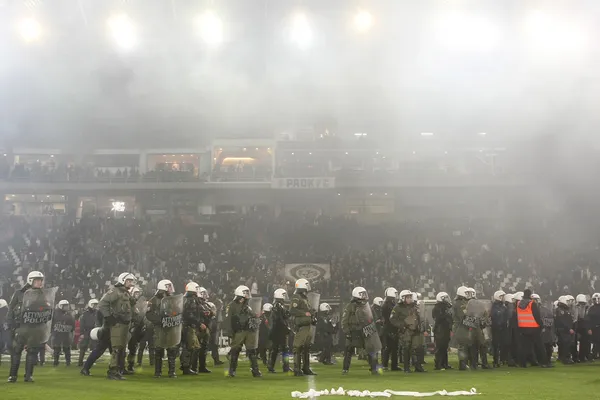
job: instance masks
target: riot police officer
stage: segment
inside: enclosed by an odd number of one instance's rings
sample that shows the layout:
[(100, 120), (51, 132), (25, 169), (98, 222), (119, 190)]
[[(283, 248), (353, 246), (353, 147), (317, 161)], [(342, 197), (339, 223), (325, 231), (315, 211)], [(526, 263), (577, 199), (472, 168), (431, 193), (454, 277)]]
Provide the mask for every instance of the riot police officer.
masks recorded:
[(445, 292), (441, 292), (436, 295), (436, 303), (432, 311), (432, 316), (434, 320), (435, 352), (435, 369), (438, 370), (451, 369), (448, 362), (448, 350), (451, 336), (452, 324), (452, 306), (449, 295)]
[(262, 377), (259, 369), (257, 360), (258, 332), (260, 321), (257, 314), (260, 310), (253, 310), (249, 307), (248, 302), (251, 297), (249, 287), (241, 285), (236, 288), (234, 292), (234, 300), (227, 306), (226, 315), (228, 329), (232, 335), (230, 358), (230, 365), (228, 373), (228, 377), (235, 377), (237, 368), (239, 355), (245, 345), (247, 355), (250, 360), (252, 373), (253, 377)]
[(202, 311), (200, 305), (198, 294), (200, 286), (194, 282), (189, 282), (185, 288), (183, 312), (183, 325), (182, 348), (180, 359), (180, 368), (184, 375), (195, 375), (198, 373), (192, 367), (192, 360), (197, 359), (200, 348), (200, 343), (198, 337), (198, 330), (201, 324), (201, 315)]
[(398, 365), (398, 340), (397, 329), (390, 321), (390, 315), (396, 303), (398, 292), (395, 288), (390, 287), (385, 290), (385, 298), (382, 307), (383, 326), (382, 335), (383, 339), (382, 343), (383, 347), (382, 356), (382, 362), (384, 370), (388, 368), (388, 362), (391, 361), (391, 370), (395, 371), (399, 370)]
[(576, 333), (575, 338), (579, 345), (578, 347), (576, 342), (574, 346), (578, 349), (577, 356), (577, 360), (580, 362), (585, 362), (589, 360), (591, 351), (591, 346), (590, 339), (588, 335), (588, 328), (586, 325), (586, 318), (589, 307), (587, 297), (585, 294), (578, 294), (576, 298), (575, 315), (575, 329)]
[(200, 316), (200, 324), (197, 331), (199, 343), (199, 350), (195, 359), (193, 358), (192, 369), (200, 373), (209, 373), (213, 372), (206, 368), (207, 349), (208, 351), (209, 342), (211, 338), (210, 325), (215, 315), (208, 302), (208, 291), (203, 287), (198, 287), (198, 295)]
[(133, 317), (130, 329), (130, 338), (127, 347), (128, 352), (127, 357), (127, 366), (123, 373), (125, 375), (130, 375), (134, 373), (134, 366), (136, 359), (136, 355), (138, 351), (139, 345), (145, 335), (146, 326), (148, 322), (146, 318), (147, 303), (141, 297), (142, 292), (139, 288), (134, 286), (130, 290), (131, 300), (133, 307)]
[(259, 343), (258, 352), (262, 361), (265, 366), (268, 366), (268, 351), (271, 347), (269, 336), (271, 327), (271, 316), (273, 305), (269, 303), (265, 303), (263, 306), (262, 313), (260, 318), (261, 322), (259, 330)]
[(14, 293), (9, 304), (7, 316), (8, 327), (12, 334), (12, 340), (13, 346), (11, 354), (11, 362), (8, 383), (16, 383), (23, 350), (27, 347), (24, 382), (33, 382), (33, 373), (38, 353), (47, 341), (50, 333), (52, 314), (56, 289), (43, 289), (44, 281), (44, 275), (38, 271), (33, 271), (28, 274), (26, 285)]
[(274, 303), (271, 312), (271, 326), (270, 333), (271, 349), (268, 370), (271, 373), (275, 373), (275, 365), (279, 352), (282, 356), (283, 373), (290, 372), (288, 338), (291, 330), (289, 325), (290, 313), (286, 308), (285, 302), (288, 298), (287, 291), (281, 288), (274, 291)]
[(95, 343), (91, 340), (90, 336), (92, 329), (96, 327), (98, 299), (91, 299), (87, 304), (86, 310), (82, 314), (79, 321), (80, 325), (79, 357), (78, 366), (82, 368), (84, 361), (85, 355), (88, 349), (95, 347)]
[(591, 298), (592, 304), (587, 313), (586, 317), (585, 324), (588, 329), (588, 335), (594, 347), (594, 353), (597, 352), (600, 345), (600, 293), (594, 293)]
[(295, 292), (292, 298), (291, 303), (290, 313), (294, 320), (296, 331), (293, 344), (294, 350), (294, 376), (313, 375), (317, 375), (310, 369), (310, 350), (312, 339), (311, 325), (316, 325), (316, 318), (315, 311), (310, 306), (307, 295), (311, 288), (308, 280), (301, 278), (296, 281), (295, 286)]
[(133, 300), (129, 292), (135, 283), (136, 279), (133, 274), (125, 272), (119, 275), (114, 286), (100, 299), (98, 307), (104, 319), (102, 328), (110, 330), (111, 352), (111, 358), (107, 375), (108, 379), (117, 380), (122, 380), (124, 379), (121, 373), (124, 369), (125, 361), (125, 350), (128, 342), (130, 325), (133, 315)]
[(207, 302), (207, 304), (211, 310), (213, 316), (211, 319), (209, 328), (210, 332), (210, 338), (208, 346), (208, 350), (211, 352), (211, 356), (213, 359), (213, 365), (216, 366), (224, 364), (219, 358), (219, 351), (218, 353), (219, 345), (218, 341), (219, 339), (219, 324), (217, 318), (217, 314), (218, 310), (215, 304), (211, 302)]
[(319, 361), (325, 365), (333, 365), (332, 358), (332, 351), (334, 343), (334, 335), (336, 335), (339, 327), (331, 320), (331, 306), (327, 303), (321, 303), (319, 307), (319, 313), (317, 325), (317, 335), (320, 340), (321, 348), (321, 355), (320, 353)]
[[(409, 290), (404, 290), (400, 292), (400, 300), (390, 315), (390, 321), (398, 330), (403, 350), (404, 372), (407, 373), (411, 372), (410, 367), (411, 357), (415, 351), (422, 351), (422, 337), (420, 317), (417, 309), (413, 303), (413, 293)], [(426, 372), (421, 365), (419, 354), (414, 359), (414, 364), (415, 372)]]
[(52, 321), (52, 336), (53, 358), (53, 366), (58, 367), (61, 351), (64, 352), (65, 358), (66, 366), (70, 366), (71, 362), (71, 345), (73, 339), (75, 324), (74, 318), (71, 314), (69, 308), (69, 302), (66, 300), (60, 300), (57, 306), (55, 314)]
[(502, 354), (508, 334), (508, 311), (504, 301), (506, 293), (501, 290), (494, 292), (493, 297), (494, 301), (492, 305), (491, 314), (492, 342), (492, 346), (493, 366), (497, 369), (500, 365), (502, 358)]
[(568, 296), (559, 296), (558, 304), (555, 316), (555, 323), (558, 342), (558, 359), (564, 364), (573, 364), (573, 360), (571, 360), (571, 348), (574, 341), (575, 332), (573, 328), (573, 321), (570, 309), (569, 300)]
[(466, 314), (467, 304), (470, 297), (470, 293), (467, 287), (462, 286), (457, 289), (456, 297), (453, 304), (453, 330), (457, 345), (459, 364), (459, 370), (463, 371), (466, 370), (467, 362), (470, 358), (470, 350), (471, 344), (469, 338), (469, 327), (465, 324), (466, 320)]

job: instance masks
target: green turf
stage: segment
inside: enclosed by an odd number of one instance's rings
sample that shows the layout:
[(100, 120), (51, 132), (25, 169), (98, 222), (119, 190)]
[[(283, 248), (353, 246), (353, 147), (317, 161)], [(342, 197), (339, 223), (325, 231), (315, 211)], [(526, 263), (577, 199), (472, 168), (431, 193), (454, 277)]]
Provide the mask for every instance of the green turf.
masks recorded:
[[(105, 377), (106, 363), (102, 362), (95, 366), (92, 377), (79, 376), (79, 368), (62, 366), (55, 368), (48, 365), (35, 370), (35, 384), (24, 383), (21, 375), (17, 384), (0, 383), (0, 400), (27, 399), (68, 400), (117, 399), (168, 399), (181, 398), (216, 399), (291, 399), (290, 393), (295, 390), (307, 391), (309, 387), (309, 377), (291, 377), (281, 373), (269, 374), (263, 368), (263, 379), (252, 378), (247, 363), (240, 363), (237, 378), (224, 377), (224, 368), (215, 367), (211, 375), (188, 376), (175, 379), (156, 379), (152, 378), (153, 370), (148, 366), (126, 381), (108, 381)], [(570, 366), (557, 365), (552, 369), (531, 368), (526, 369), (506, 368), (489, 371), (461, 372), (454, 370), (405, 375), (399, 372), (386, 372), (379, 376), (368, 375), (366, 362), (354, 360), (350, 375), (342, 376), (338, 365), (330, 366), (314, 365), (314, 369), (319, 375), (314, 378), (314, 388), (318, 390), (337, 388), (364, 390), (381, 390), (385, 389), (428, 392), (444, 389), (449, 391), (468, 390), (473, 387), (483, 394), (477, 398), (508, 400), (516, 398), (562, 400), (567, 398), (600, 399), (600, 363)], [(4, 380), (8, 373), (8, 365), (5, 361), (0, 368), (0, 375)], [(426, 367), (432, 368), (431, 359)]]

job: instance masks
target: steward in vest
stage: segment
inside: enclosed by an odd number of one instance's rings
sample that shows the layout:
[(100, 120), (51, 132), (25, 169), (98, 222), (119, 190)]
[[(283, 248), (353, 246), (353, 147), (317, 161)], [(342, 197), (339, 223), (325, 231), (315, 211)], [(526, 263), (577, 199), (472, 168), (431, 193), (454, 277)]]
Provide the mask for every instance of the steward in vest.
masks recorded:
[(542, 343), (541, 336), (541, 328), (543, 324), (541, 317), (539, 305), (531, 298), (533, 292), (529, 289), (525, 289), (522, 300), (517, 303), (516, 311), (517, 315), (517, 324), (519, 332), (519, 355), (521, 367), (527, 367), (527, 360), (530, 359), (530, 351), (533, 350), (541, 367), (546, 368), (551, 367)]

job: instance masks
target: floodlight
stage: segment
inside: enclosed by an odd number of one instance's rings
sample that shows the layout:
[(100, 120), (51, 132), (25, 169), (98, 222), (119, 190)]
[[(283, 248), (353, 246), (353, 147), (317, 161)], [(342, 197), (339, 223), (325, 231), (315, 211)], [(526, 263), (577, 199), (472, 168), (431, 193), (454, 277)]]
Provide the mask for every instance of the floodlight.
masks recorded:
[(354, 26), (357, 31), (362, 33), (370, 30), (373, 24), (373, 18), (372, 14), (367, 11), (361, 10), (357, 12), (354, 18)]
[(291, 38), (292, 42), (302, 49), (308, 48), (311, 44), (313, 39), (313, 33), (307, 18), (305, 14), (299, 13), (293, 16), (291, 31)]
[(422, 131), (421, 136), (428, 137), (435, 135), (431, 132), (423, 132)]
[(135, 28), (132, 22), (127, 15), (123, 14), (113, 16), (108, 19), (107, 23), (111, 36), (119, 48), (126, 50), (132, 49), (137, 43), (137, 37)]
[(210, 10), (207, 10), (197, 18), (196, 25), (196, 29), (199, 36), (206, 44), (212, 47), (215, 47), (219, 45), (223, 42), (223, 24), (221, 18), (217, 14)]
[(477, 134), (481, 135), (479, 136), (484, 136), (488, 134), (485, 132), (481, 132)]
[(33, 42), (39, 40), (42, 34), (41, 26), (37, 20), (33, 18), (25, 18), (17, 24), (18, 31), (22, 38), (26, 42)]

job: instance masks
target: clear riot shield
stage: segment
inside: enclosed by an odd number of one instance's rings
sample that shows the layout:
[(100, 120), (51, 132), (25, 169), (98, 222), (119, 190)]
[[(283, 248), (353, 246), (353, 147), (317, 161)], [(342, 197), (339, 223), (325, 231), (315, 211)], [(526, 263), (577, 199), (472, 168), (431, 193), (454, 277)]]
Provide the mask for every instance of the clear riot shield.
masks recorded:
[(492, 302), (488, 300), (471, 299), (467, 304), (465, 324), (466, 325), (471, 328), (479, 328), (483, 329), (484, 337), (486, 341), (491, 339), (491, 334), (490, 330), (491, 324), (490, 317), (491, 319), (491, 308)]
[(21, 326), (28, 346), (36, 347), (46, 343), (50, 338), (53, 313), (55, 305), (55, 298), (58, 287), (53, 288), (33, 289), (29, 289), (24, 293), (23, 298)]
[(356, 314), (359, 321), (363, 327), (362, 329), (365, 343), (365, 350), (370, 353), (375, 353), (380, 352), (382, 348), (382, 344), (378, 334), (371, 307), (368, 303), (359, 308), (358, 308)]
[(165, 296), (161, 301), (160, 308), (162, 336), (164, 339), (163, 347), (167, 349), (175, 347), (181, 342), (182, 326), (183, 302), (183, 294)]
[[(311, 309), (311, 313), (314, 319), (316, 320), (318, 309), (319, 311), (320, 299), (320, 293), (310, 292), (307, 295), (308, 301), (310, 305)], [(311, 325), (311, 333), (312, 337), (311, 342), (313, 344), (315, 343), (316, 331), (316, 325), (312, 324), (314, 325)]]
[(541, 335), (542, 339), (542, 343), (546, 344), (547, 343), (554, 343), (554, 315), (553, 310), (545, 306), (540, 306), (540, 315), (543, 323)]
[(252, 311), (252, 317), (249, 321), (249, 328), (255, 332), (255, 344), (254, 349), (258, 348), (259, 336), (259, 331), (261, 320), (260, 322), (260, 317), (262, 310), (262, 298), (258, 297), (254, 298), (249, 299), (248, 304)]

